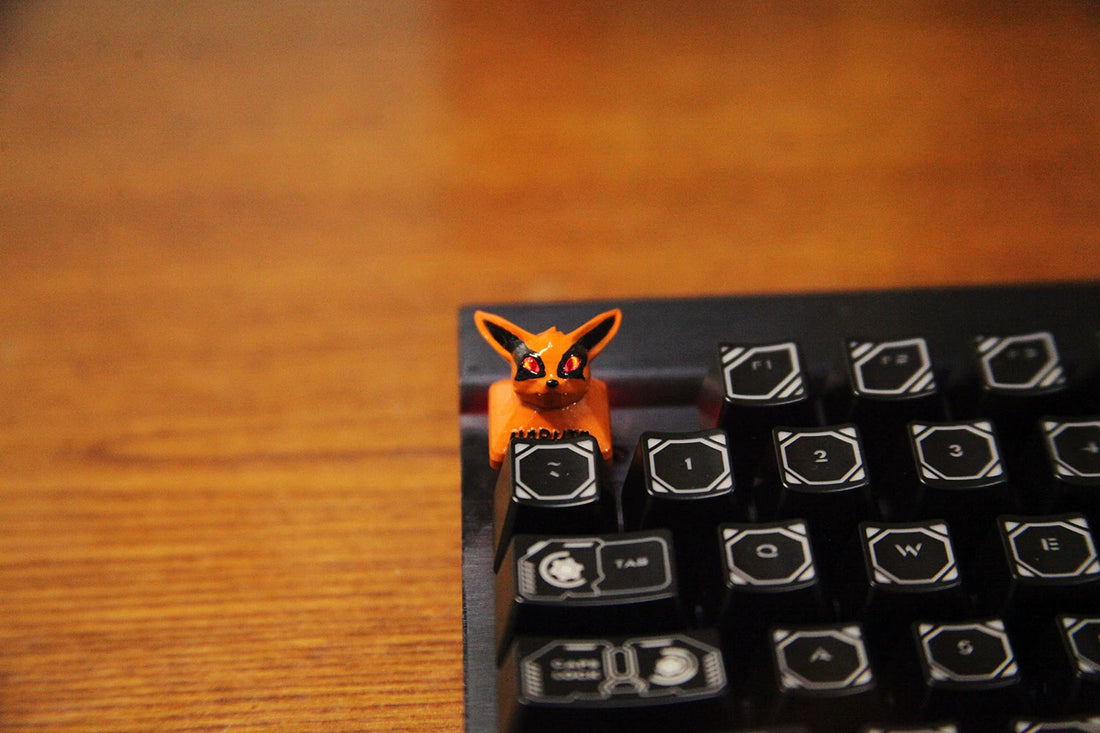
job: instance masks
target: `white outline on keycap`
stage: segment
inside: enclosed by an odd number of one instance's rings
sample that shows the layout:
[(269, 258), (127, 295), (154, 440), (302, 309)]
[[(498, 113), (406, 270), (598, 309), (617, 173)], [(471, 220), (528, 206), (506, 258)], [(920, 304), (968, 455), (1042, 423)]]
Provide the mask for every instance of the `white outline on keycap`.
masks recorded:
[[(726, 398), (759, 401), (764, 401), (778, 397), (785, 398), (803, 394), (804, 388), (797, 346), (793, 341), (779, 344), (748, 347), (722, 345), (720, 349)], [(780, 352), (785, 350), (789, 355), (792, 369), (790, 373), (766, 395), (734, 393), (731, 374), (732, 370), (751, 358), (762, 353)]]
[[(922, 474), (928, 478), (937, 478), (950, 481), (972, 480), (1003, 475), (1003, 467), (1000, 460), (1000, 454), (993, 432), (992, 424), (988, 421), (981, 420), (970, 423), (955, 423), (935, 425), (916, 423), (911, 424), (910, 429), (920, 462)], [(922, 447), (924, 440), (937, 432), (955, 431), (960, 430), (971, 433), (985, 440), (989, 447), (991, 459), (977, 473), (966, 475), (947, 475), (940, 471), (927, 460)]]
[[(514, 458), (514, 495), (518, 498), (543, 500), (557, 505), (583, 498), (589, 498), (597, 493), (596, 479), (595, 450), (593, 441), (586, 438), (575, 443), (567, 442), (532, 444), (516, 442)], [(520, 467), (522, 460), (540, 450), (560, 450), (566, 449), (584, 457), (588, 464), (588, 478), (567, 496), (544, 497), (522, 481)]]
[[(650, 438), (647, 442), (647, 446), (650, 474), (653, 484), (651, 488), (656, 493), (687, 494), (703, 494), (720, 490), (728, 490), (733, 488), (733, 480), (727, 448), (727, 439), (725, 434), (719, 431), (711, 435), (677, 439)], [(697, 489), (683, 489), (674, 486), (659, 476), (655, 460), (656, 454), (673, 444), (697, 443), (713, 449), (722, 457), (723, 471), (708, 486)]]
[[(783, 585), (796, 581), (806, 581), (814, 578), (816, 573), (806, 527), (801, 521), (780, 527), (766, 527), (746, 529), (732, 529), (728, 528), (723, 530), (723, 545), (730, 582), (736, 585), (769, 586)], [(797, 569), (787, 576), (774, 580), (760, 579), (741, 570), (733, 561), (732, 550), (733, 546), (749, 536), (768, 535), (777, 533), (794, 541), (802, 547), (804, 562)]]
[[(772, 637), (776, 662), (780, 673), (782, 687), (786, 689), (835, 690), (863, 685), (872, 680), (872, 672), (863, 642), (860, 627), (852, 625), (839, 628), (825, 629), (777, 629), (773, 631)], [(808, 679), (789, 667), (784, 650), (794, 642), (804, 638), (824, 638), (832, 638), (853, 648), (857, 654), (858, 666), (848, 677), (841, 681), (817, 682)]]
[(1089, 624), (1096, 624), (1100, 618), (1090, 617), (1081, 618), (1067, 616), (1060, 618), (1063, 628), (1063, 632), (1077, 662), (1078, 669), (1085, 674), (1100, 674), (1100, 664), (1083, 654), (1078, 647), (1075, 634)]
[[(926, 342), (922, 337), (916, 337), (911, 339), (882, 342), (849, 342), (850, 357), (853, 361), (852, 368), (858, 391), (863, 394), (887, 396), (895, 396), (907, 394), (918, 394), (935, 391), (936, 387)], [(876, 389), (867, 387), (865, 383), (862, 368), (865, 364), (887, 348), (896, 348), (916, 345), (921, 361), (920, 368), (914, 373), (901, 386), (891, 389)]]
[[(1083, 517), (1076, 517), (1068, 519), (1044, 522), (1019, 522), (1008, 520), (1002, 522), (1004, 528), (1008, 533), (1007, 538), (1020, 575), (1024, 577), (1047, 578), (1070, 578), (1100, 573), (1100, 563), (1087, 519)], [(1061, 573), (1044, 573), (1033, 567), (1020, 556), (1014, 540), (1022, 533), (1031, 529), (1059, 526), (1083, 537), (1085, 541), (1089, 554), (1081, 564), (1071, 572)]]
[[(936, 524), (925, 527), (886, 527), (875, 525), (866, 527), (865, 532), (876, 582), (902, 585), (924, 585), (957, 579), (959, 575), (946, 524)], [(877, 544), (892, 535), (901, 532), (917, 532), (933, 539), (941, 544), (945, 549), (947, 557), (944, 566), (931, 578), (924, 578), (913, 580), (899, 578), (881, 567), (877, 561), (878, 555), (875, 550)]]
[[(987, 386), (998, 389), (1023, 391), (1039, 387), (1046, 388), (1065, 380), (1064, 373), (1052, 334), (1048, 332), (1037, 332), (1004, 337), (990, 337), (980, 341), (978, 347), (983, 375)], [(1017, 343), (1025, 341), (1041, 341), (1046, 348), (1047, 361), (1037, 370), (1031, 380), (1023, 384), (997, 382), (989, 363), (1005, 349)]]
[(1100, 472), (1081, 472), (1063, 458), (1055, 442), (1057, 435), (1069, 428), (1093, 427), (1100, 428), (1100, 421), (1044, 421), (1042, 425), (1049, 456), (1053, 459), (1056, 464), (1055, 468), (1058, 474), (1064, 476), (1076, 476), (1084, 478), (1091, 478), (1100, 477)]
[[(784, 479), (788, 485), (799, 485), (822, 486), (836, 485), (865, 479), (864, 461), (858, 431), (855, 427), (847, 426), (834, 430), (810, 431), (778, 431), (779, 448), (784, 470)], [(854, 462), (852, 468), (840, 479), (820, 481), (812, 481), (791, 468), (787, 455), (786, 448), (797, 441), (813, 437), (833, 437), (852, 446)]]
[[(921, 646), (932, 677), (937, 680), (966, 682), (971, 681), (990, 680), (1017, 675), (1018, 668), (1011, 645), (1008, 639), (1003, 622), (999, 618), (984, 622), (957, 624), (931, 624), (923, 623), (918, 625)], [(995, 669), (990, 672), (976, 675), (959, 674), (937, 662), (929, 645), (932, 640), (944, 632), (967, 630), (984, 632), (1000, 641), (1005, 657), (1003, 662)]]

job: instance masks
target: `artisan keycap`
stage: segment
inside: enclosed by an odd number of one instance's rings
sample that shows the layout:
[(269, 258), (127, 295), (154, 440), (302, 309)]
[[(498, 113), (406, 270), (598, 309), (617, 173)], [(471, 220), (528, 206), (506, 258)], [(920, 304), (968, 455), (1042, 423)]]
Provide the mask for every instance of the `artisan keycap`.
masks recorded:
[(613, 719), (618, 729), (653, 731), (690, 729), (693, 714), (710, 711), (726, 692), (727, 680), (722, 653), (715, 637), (705, 632), (685, 632), (662, 635), (587, 638), (519, 637), (499, 671), (500, 731), (606, 730), (606, 722)]
[(597, 445), (593, 437), (583, 436), (558, 439), (513, 438), (497, 481), (494, 505), (494, 526), (495, 568), (499, 566), (512, 536), (518, 533), (599, 531), (608, 527), (607, 511), (603, 504)]
[(568, 537), (534, 535), (516, 536), (497, 575), (496, 611), (498, 655), (502, 658), (514, 636), (534, 633), (577, 634), (595, 628), (618, 632), (673, 629), (685, 622), (680, 613), (672, 536), (666, 529), (648, 532)]
[(815, 566), (806, 524), (803, 520), (794, 519), (771, 523), (732, 523), (720, 525), (719, 534), (721, 545), (724, 594), (720, 607), (720, 617), (728, 627), (761, 629), (775, 622), (797, 623), (821, 619), (825, 611), (825, 600), (819, 575)]
[(643, 433), (640, 437), (633, 461), (623, 487), (622, 500), (625, 524), (632, 528), (656, 525), (669, 526), (690, 522), (697, 526), (709, 519), (715, 523), (731, 510), (735, 483), (728, 448), (729, 439), (724, 431), (715, 429), (689, 433)]

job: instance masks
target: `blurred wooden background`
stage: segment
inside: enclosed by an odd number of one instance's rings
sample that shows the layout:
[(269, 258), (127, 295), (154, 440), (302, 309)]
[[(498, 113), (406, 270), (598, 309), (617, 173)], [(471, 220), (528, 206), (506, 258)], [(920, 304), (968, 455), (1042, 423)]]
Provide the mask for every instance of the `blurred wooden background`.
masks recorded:
[(462, 714), (455, 308), (469, 302), (828, 289), (1100, 277), (1100, 6), (1093, 2), (873, 3), (456, 3), (6, 3), (0, 6), (0, 729), (57, 731), (458, 730)]

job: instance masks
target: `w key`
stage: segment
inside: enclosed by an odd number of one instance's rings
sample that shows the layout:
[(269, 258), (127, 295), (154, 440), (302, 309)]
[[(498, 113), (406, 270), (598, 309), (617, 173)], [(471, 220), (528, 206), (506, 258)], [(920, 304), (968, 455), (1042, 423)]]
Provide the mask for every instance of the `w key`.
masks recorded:
[(860, 542), (866, 573), (865, 584), (851, 584), (863, 592), (854, 599), (853, 611), (865, 620), (864, 625), (869, 634), (878, 634), (890, 639), (907, 631), (910, 624), (919, 618), (957, 618), (969, 611), (968, 599), (959, 570), (954, 546), (947, 526), (941, 519), (911, 523), (862, 523), (859, 528)]

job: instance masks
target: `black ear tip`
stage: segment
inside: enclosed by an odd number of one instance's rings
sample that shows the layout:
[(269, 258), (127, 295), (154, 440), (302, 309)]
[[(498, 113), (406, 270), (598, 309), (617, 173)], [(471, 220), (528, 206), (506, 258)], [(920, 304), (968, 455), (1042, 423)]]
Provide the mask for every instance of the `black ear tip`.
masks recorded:
[(488, 321), (483, 321), (486, 330), (489, 334), (500, 346), (509, 351), (514, 350), (516, 346), (523, 342), (517, 336), (498, 324)]
[(592, 348), (606, 338), (619, 321), (621, 314), (617, 311), (598, 323), (581, 339), (586, 348)]

